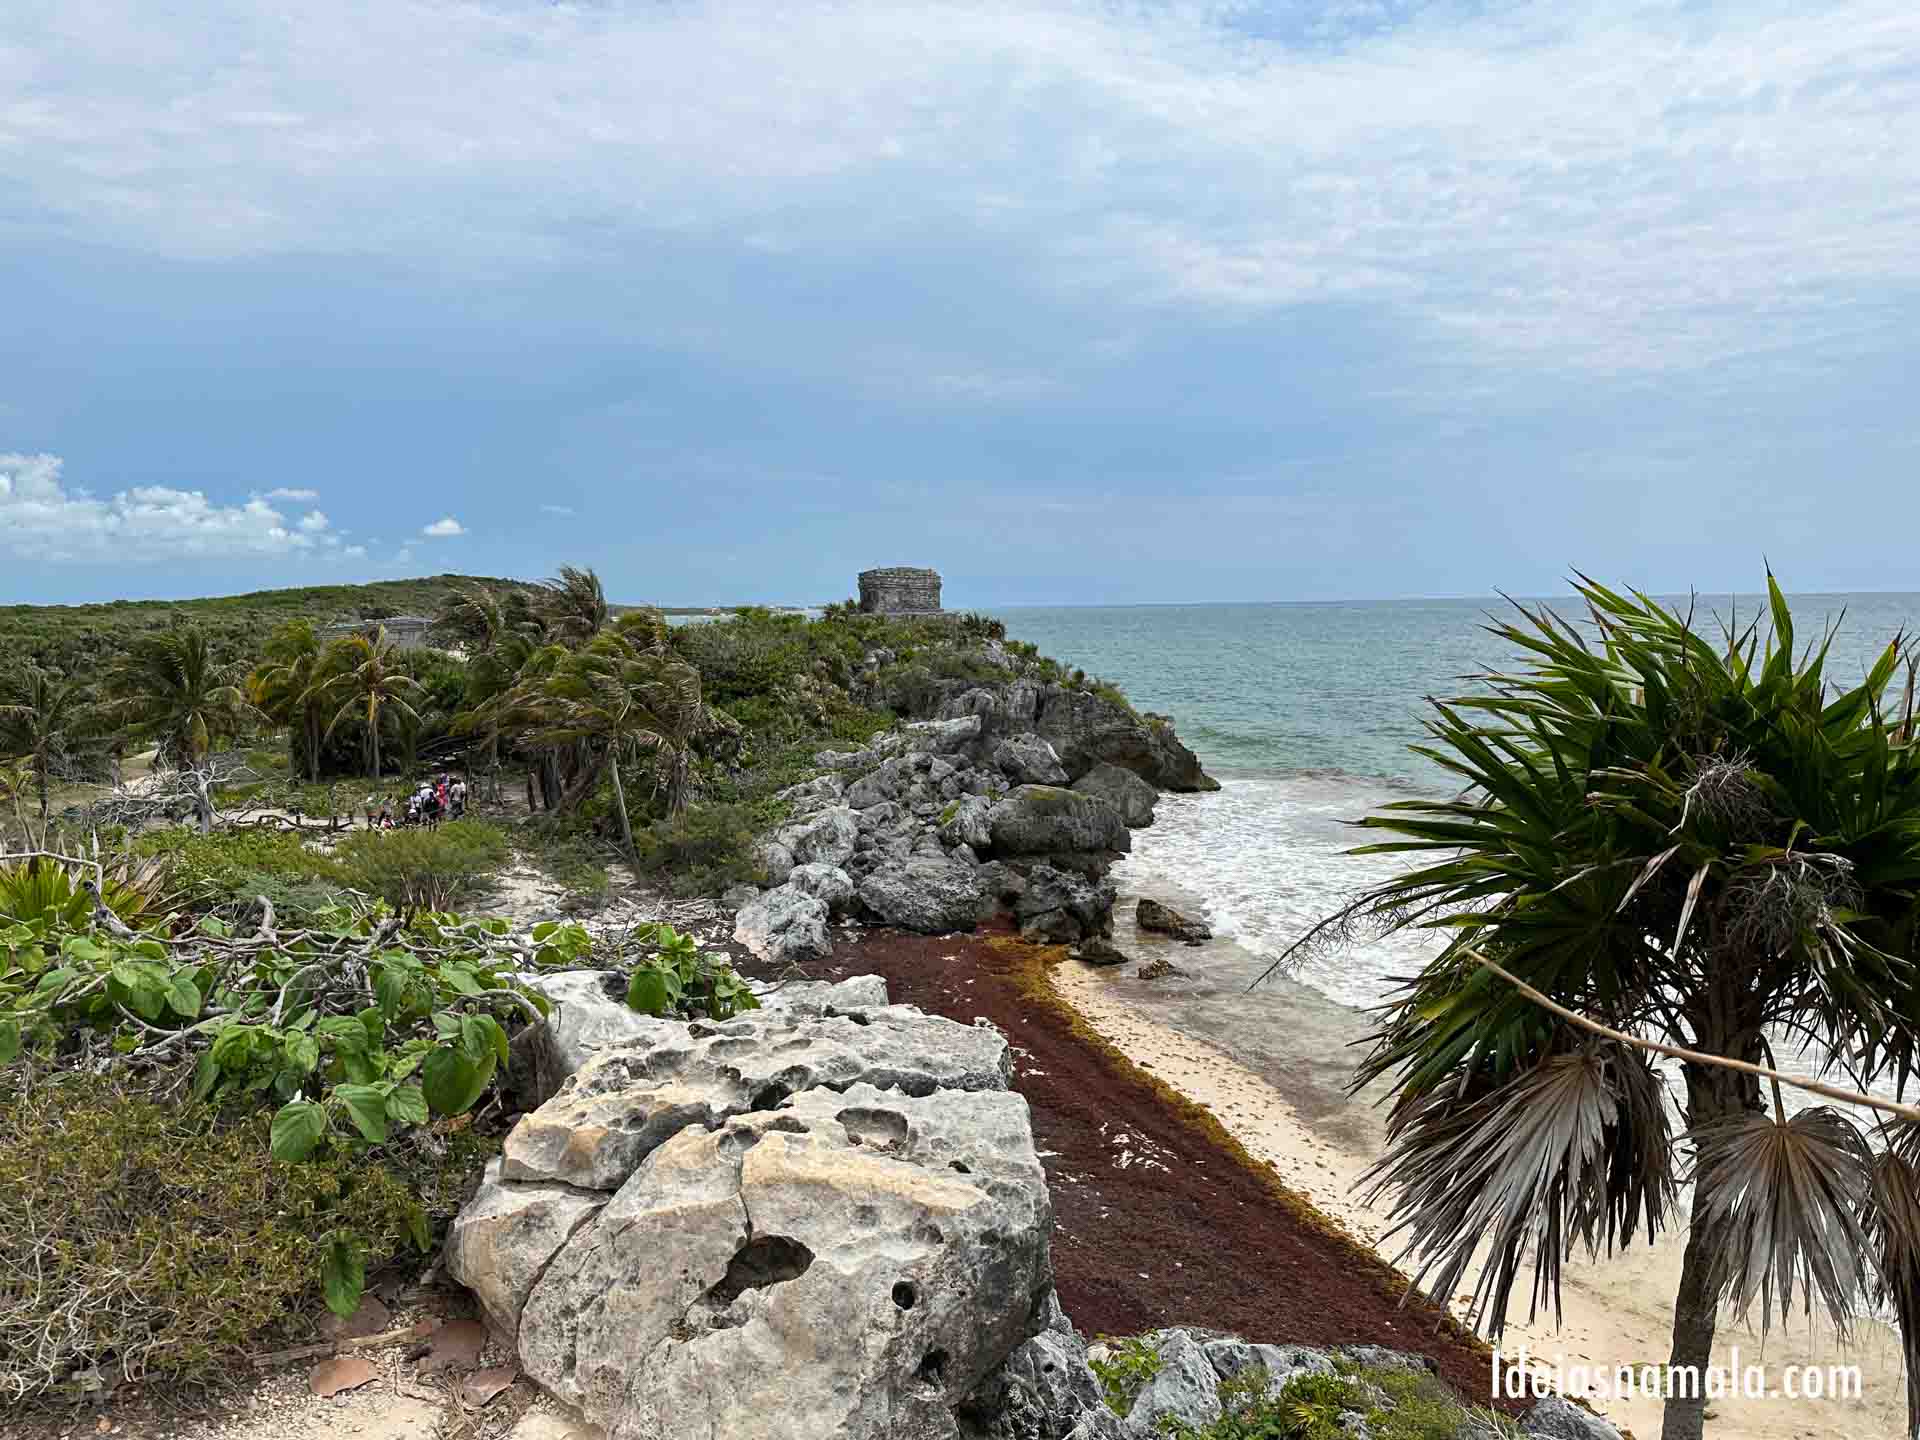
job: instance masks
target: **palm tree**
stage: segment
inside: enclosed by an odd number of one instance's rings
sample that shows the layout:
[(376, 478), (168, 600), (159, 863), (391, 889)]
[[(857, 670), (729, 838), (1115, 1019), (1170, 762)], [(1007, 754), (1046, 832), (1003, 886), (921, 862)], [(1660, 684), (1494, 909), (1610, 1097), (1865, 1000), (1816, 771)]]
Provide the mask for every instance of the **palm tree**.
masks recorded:
[(599, 747), (610, 773), (623, 846), (630, 857), (633, 853), (632, 831), (620, 760), (648, 752), (657, 758), (671, 814), (685, 809), (688, 775), (688, 748), (703, 715), (698, 671), (645, 643), (645, 625), (607, 630), (581, 651), (567, 656), (536, 683), (538, 690), (523, 698), (523, 711), (533, 719), (535, 738), (545, 743), (583, 742)]
[(601, 581), (594, 570), (562, 565), (557, 576), (542, 583), (536, 598), (536, 609), (551, 639), (570, 648), (582, 647), (607, 627), (611, 614)]
[(327, 704), (338, 706), (322, 738), (328, 740), (349, 716), (361, 715), (367, 728), (371, 778), (377, 781), (381, 772), (380, 727), (383, 715), (390, 710), (402, 718), (417, 723), (420, 716), (411, 702), (424, 694), (424, 688), (398, 664), (396, 646), (382, 626), (375, 626), (371, 633), (359, 633), (338, 639), (328, 650), (322, 675), (311, 690)]
[(52, 775), (93, 731), (89, 692), (80, 683), (54, 675), (31, 661), (21, 671), (0, 679), (0, 755), (20, 759), (30, 773), (37, 793), (41, 832), (46, 832), (49, 810), (49, 786)]
[(325, 652), (312, 621), (297, 618), (284, 624), (268, 641), (264, 652), (269, 663), (258, 668), (247, 678), (249, 700), (275, 723), (289, 727), (291, 757), (296, 771), (302, 768), (303, 751), (308, 778), (317, 783), (321, 777), (322, 734), (326, 718), (325, 698), (315, 687), (324, 677)]
[(436, 618), (435, 629), (455, 640), (465, 652), (468, 660), (466, 703), (475, 719), (455, 728), (471, 730), (475, 724), (485, 725), (488, 774), (494, 778), (497, 793), (499, 727), (497, 715), (487, 704), (509, 690), (533, 645), (523, 621), (517, 622), (498, 594), (481, 585), (462, 585), (447, 600)]
[(155, 741), (162, 760), (188, 768), (205, 759), (217, 738), (237, 732), (254, 714), (232, 668), (215, 662), (206, 633), (196, 624), (185, 624), (166, 631), (136, 637), (107, 670), (105, 688), (109, 698), (103, 714), (136, 735)]
[[(1912, 1376), (1920, 1357), (1920, 1139), (1904, 1121), (1877, 1158), (1855, 1122), (1828, 1106), (1787, 1115), (1777, 1084), (1764, 1101), (1758, 1078), (1721, 1062), (1768, 1063), (1779, 1041), (1809, 1042), (1859, 1089), (1907, 1079), (1920, 1055), (1920, 988), (1913, 963), (1920, 888), (1920, 747), (1910, 745), (1913, 691), (1890, 714), (1887, 693), (1903, 656), (1897, 636), (1860, 685), (1830, 699), (1823, 666), (1832, 637), (1796, 662), (1790, 609), (1769, 575), (1771, 633), (1761, 649), (1757, 623), (1710, 644), (1680, 614), (1579, 579), (1593, 640), (1542, 606), (1490, 631), (1529, 657), (1520, 673), (1480, 676), (1489, 693), (1434, 703), (1424, 755), (1466, 782), (1455, 799), (1402, 801), (1360, 823), (1396, 838), (1357, 853), (1404, 852), (1428, 862), (1369, 891), (1294, 948), (1351, 940), (1360, 929), (1427, 928), (1446, 938), (1442, 951), (1392, 999), (1355, 1083), (1391, 1075), (1390, 1148), (1374, 1171), (1432, 1294), (1450, 1296), (1484, 1244), (1471, 1314), (1497, 1338), (1526, 1251), (1535, 1250), (1532, 1304), (1558, 1303), (1561, 1260), (1578, 1242), (1592, 1252), (1658, 1233), (1675, 1207), (1677, 1175), (1662, 1082), (1638, 1047), (1599, 1037), (1521, 994), (1508, 975), (1552, 1003), (1618, 1031), (1701, 1053), (1681, 1066), (1694, 1194), (1673, 1325), (1671, 1364), (1707, 1366), (1722, 1303), (1787, 1307), (1797, 1283), (1843, 1323), (1876, 1288), (1901, 1307)], [(1705, 1402), (1698, 1394), (1666, 1401), (1663, 1440), (1700, 1440)]]

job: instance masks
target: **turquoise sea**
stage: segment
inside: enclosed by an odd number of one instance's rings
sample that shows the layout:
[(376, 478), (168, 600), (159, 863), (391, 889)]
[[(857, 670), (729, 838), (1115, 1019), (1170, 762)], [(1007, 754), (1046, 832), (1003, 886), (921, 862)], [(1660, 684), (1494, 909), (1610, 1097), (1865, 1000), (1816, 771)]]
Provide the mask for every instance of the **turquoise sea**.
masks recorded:
[[(1179, 733), (1224, 786), (1217, 795), (1164, 798), (1154, 827), (1135, 833), (1135, 851), (1115, 872), (1127, 892), (1177, 895), (1203, 908), (1217, 931), (1256, 958), (1277, 955), (1314, 922), (1383, 874), (1389, 860), (1344, 855), (1361, 837), (1346, 823), (1409, 793), (1446, 793), (1445, 773), (1406, 749), (1419, 738), (1425, 696), (1453, 696), (1479, 688), (1470, 676), (1516, 662), (1508, 645), (1485, 631), (1490, 616), (1513, 613), (1497, 599), (1343, 603), (1011, 608), (998, 611), (1013, 636), (1119, 686), (1139, 708), (1173, 715)], [(1835, 681), (1854, 682), (1895, 633), (1920, 627), (1920, 593), (1793, 596), (1797, 640), (1817, 639), (1827, 623), (1842, 623), (1828, 662)], [(1396, 937), (1357, 954), (1319, 960), (1300, 972), (1300, 981), (1347, 1005), (1369, 1005), (1425, 958), (1430, 946), (1420, 937)], [(1702, 633), (1719, 634), (1717, 618), (1749, 619), (1763, 609), (1762, 597), (1702, 596), (1692, 603)], [(1549, 602), (1563, 615), (1579, 613), (1569, 598)]]

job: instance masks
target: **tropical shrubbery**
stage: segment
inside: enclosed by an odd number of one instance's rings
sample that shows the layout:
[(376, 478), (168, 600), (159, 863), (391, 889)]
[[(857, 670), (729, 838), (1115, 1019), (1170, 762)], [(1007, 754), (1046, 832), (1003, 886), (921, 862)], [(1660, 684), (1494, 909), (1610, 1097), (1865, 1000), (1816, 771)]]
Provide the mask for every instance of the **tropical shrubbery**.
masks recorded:
[(734, 884), (765, 879), (752, 855), (756, 837), (756, 817), (745, 806), (722, 803), (693, 807), (680, 816), (662, 819), (634, 832), (636, 864), (641, 873), (654, 878), (675, 895), (717, 894)]
[(268, 1115), (155, 1095), (126, 1072), (55, 1074), (19, 1065), (0, 1070), (0, 1406), (44, 1394), (77, 1400), (142, 1376), (189, 1383), (214, 1381), (304, 1322), (328, 1272), (349, 1278), (405, 1252), (423, 1253), (462, 1202), (490, 1146), (455, 1124), (440, 1125), (400, 1146), (338, 1149), (298, 1167), (267, 1159)]
[(460, 820), (434, 828), (387, 831), (358, 830), (342, 837), (335, 847), (330, 872), (340, 883), (399, 909), (447, 910), (507, 860), (511, 849), (505, 834), (496, 826), (477, 820)]

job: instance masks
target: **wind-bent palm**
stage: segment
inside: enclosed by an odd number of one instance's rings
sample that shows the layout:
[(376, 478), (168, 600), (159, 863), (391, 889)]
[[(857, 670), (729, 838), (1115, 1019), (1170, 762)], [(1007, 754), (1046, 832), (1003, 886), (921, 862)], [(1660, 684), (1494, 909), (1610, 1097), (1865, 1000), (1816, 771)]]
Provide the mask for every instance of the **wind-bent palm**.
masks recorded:
[(591, 742), (603, 745), (611, 774), (623, 843), (630, 855), (634, 846), (620, 765), (621, 758), (649, 752), (656, 757), (671, 814), (685, 809), (690, 767), (688, 748), (704, 715), (698, 671), (652, 645), (653, 628), (644, 616), (633, 616), (611, 631), (604, 632), (582, 651), (557, 658), (520, 698), (517, 710), (529, 720), (535, 738), (544, 743)]
[(48, 821), (50, 778), (95, 730), (88, 691), (80, 683), (58, 677), (30, 662), (22, 671), (0, 678), (0, 756), (18, 760), (26, 767), (36, 789), (41, 830), (45, 832)]
[(562, 566), (557, 576), (542, 583), (536, 596), (536, 609), (551, 640), (575, 649), (590, 641), (608, 626), (611, 614), (601, 581), (594, 570)]
[(232, 668), (215, 663), (206, 635), (197, 625), (136, 637), (107, 673), (104, 687), (110, 698), (104, 714), (134, 734), (156, 741), (160, 759), (187, 767), (206, 759), (216, 738), (235, 732), (255, 715)]
[(325, 653), (312, 622), (298, 618), (282, 626), (267, 643), (264, 654), (270, 663), (257, 669), (248, 677), (247, 690), (250, 701), (275, 723), (285, 725), (302, 736), (309, 779), (317, 782), (320, 778), (322, 735), (326, 720), (326, 703), (316, 687), (324, 677)]
[[(1764, 1064), (1777, 1040), (1809, 1041), (1860, 1088), (1912, 1074), (1920, 1023), (1914, 956), (1920, 876), (1920, 750), (1912, 745), (1913, 680), (1896, 715), (1885, 704), (1902, 652), (1896, 637), (1858, 688), (1827, 698), (1824, 644), (1795, 666), (1791, 615), (1770, 575), (1771, 636), (1758, 654), (1757, 626), (1714, 646), (1659, 604), (1581, 581), (1595, 643), (1542, 607), (1491, 631), (1530, 657), (1522, 674), (1481, 676), (1490, 693), (1433, 704), (1432, 745), (1415, 748), (1467, 784), (1455, 800), (1400, 802), (1361, 823), (1402, 838), (1362, 849), (1437, 857), (1364, 895), (1302, 944), (1349, 940), (1363, 923), (1438, 930), (1447, 945), (1391, 1004), (1358, 1081), (1392, 1075), (1391, 1149), (1374, 1170), (1433, 1294), (1451, 1295), (1482, 1243), (1488, 1256), (1474, 1290), (1474, 1315), (1498, 1336), (1525, 1252), (1536, 1251), (1532, 1304), (1558, 1303), (1561, 1259), (1577, 1244), (1610, 1248), (1668, 1224), (1677, 1186), (1662, 1083), (1638, 1050), (1597, 1038), (1538, 1007), (1480, 964), (1482, 954), (1559, 1004), (1616, 1028), (1721, 1057)], [(1824, 1106), (1788, 1118), (1775, 1091), (1770, 1114), (1753, 1075), (1693, 1062), (1682, 1066), (1695, 1195), (1674, 1320), (1671, 1364), (1707, 1365), (1721, 1302), (1787, 1306), (1797, 1286), (1843, 1321), (1878, 1290), (1902, 1315), (1911, 1378), (1920, 1368), (1920, 1138), (1903, 1124), (1877, 1156), (1852, 1120)], [(1699, 1440), (1705, 1404), (1697, 1396), (1667, 1401), (1664, 1440)], [(1920, 1391), (1910, 1379), (1911, 1418), (1920, 1424)]]
[(411, 701), (425, 694), (423, 687), (397, 666), (395, 644), (382, 625), (376, 627), (371, 635), (357, 634), (338, 639), (328, 650), (323, 675), (312, 691), (337, 707), (322, 738), (327, 740), (348, 718), (359, 715), (367, 727), (371, 777), (377, 781), (381, 773), (380, 724), (388, 711), (417, 724), (420, 716)]

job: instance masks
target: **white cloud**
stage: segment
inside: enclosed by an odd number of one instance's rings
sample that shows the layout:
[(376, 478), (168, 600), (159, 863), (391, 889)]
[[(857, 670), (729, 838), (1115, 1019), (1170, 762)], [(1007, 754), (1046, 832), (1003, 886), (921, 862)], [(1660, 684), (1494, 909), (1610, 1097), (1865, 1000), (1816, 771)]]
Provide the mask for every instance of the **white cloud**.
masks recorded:
[(316, 509), (296, 523), (258, 495), (238, 505), (217, 503), (201, 492), (162, 486), (136, 486), (104, 498), (65, 483), (62, 458), (49, 454), (0, 453), (0, 550), (51, 563), (135, 562), (150, 563), (184, 559), (298, 555), (326, 550), (338, 543), (327, 517)]
[[(1050, 0), (786, 5), (774, 24), (759, 9), (713, 3), (554, 5), (505, 0), (346, 0), (267, 14), (252, 0), (203, 0), (157, 34), (142, 0), (47, 0), (24, 0), (0, 60), (0, 143), (0, 179), (66, 235), (199, 258), (321, 251), (464, 262), (543, 264), (617, 252), (628, 235), (667, 232), (805, 260), (983, 244), (1021, 256), (1027, 279), (1130, 307), (1179, 306), (1243, 313), (1324, 301), (1366, 302), (1499, 359), (1516, 354), (1596, 369), (1655, 370), (1846, 333), (1877, 289), (1920, 287), (1920, 44), (1920, 9), (1906, 0), (1522, 0), (1493, 6), (1347, 5), (1308, 25), (1286, 6), (1247, 28), (1248, 6), (1208, 0), (1093, 6)], [(437, 84), (412, 83), (429, 56)]]
[(421, 532), (423, 536), (431, 538), (446, 538), (460, 536), (466, 533), (465, 529), (457, 519), (451, 516), (447, 516), (424, 527)]
[(540, 508), (542, 512), (558, 516), (569, 517), (573, 516), (577, 513), (574, 508), (569, 506), (556, 504), (542, 504)]
[(266, 492), (265, 498), (269, 500), (279, 500), (301, 502), (310, 502), (318, 499), (319, 491), (308, 488), (277, 488)]

